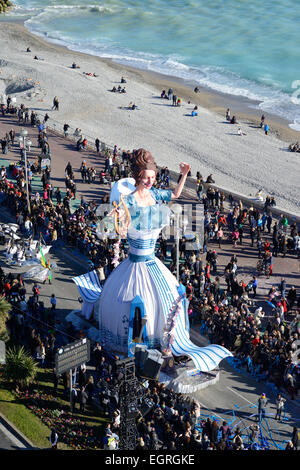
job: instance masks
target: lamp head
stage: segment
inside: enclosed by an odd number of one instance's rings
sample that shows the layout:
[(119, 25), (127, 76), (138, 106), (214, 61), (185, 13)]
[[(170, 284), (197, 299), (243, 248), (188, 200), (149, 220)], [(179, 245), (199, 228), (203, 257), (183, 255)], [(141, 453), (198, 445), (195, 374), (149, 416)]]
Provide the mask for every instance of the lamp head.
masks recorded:
[(21, 129), (20, 132), (20, 136), (22, 137), (26, 137), (28, 135), (28, 131), (25, 129)]

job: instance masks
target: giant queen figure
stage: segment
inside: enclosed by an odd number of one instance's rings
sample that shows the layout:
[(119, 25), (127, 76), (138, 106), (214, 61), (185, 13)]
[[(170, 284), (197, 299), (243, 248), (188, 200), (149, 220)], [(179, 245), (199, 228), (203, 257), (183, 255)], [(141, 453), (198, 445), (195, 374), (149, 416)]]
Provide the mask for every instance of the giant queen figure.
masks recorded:
[(166, 354), (178, 356), (189, 356), (199, 370), (210, 370), (231, 353), (220, 345), (210, 345), (203, 348), (197, 346), (190, 341), (184, 289), (166, 266), (154, 254), (156, 242), (162, 229), (169, 224), (171, 210), (167, 203), (180, 197), (191, 166), (185, 163), (180, 164), (181, 177), (174, 191), (157, 189), (153, 186), (156, 182), (157, 166), (150, 152), (142, 148), (133, 152), (130, 159), (132, 176), (135, 183), (125, 196), (121, 186), (127, 186), (121, 179), (111, 191), (118, 195), (113, 202), (116, 208), (122, 202), (129, 248), (129, 256), (116, 267), (107, 278), (100, 296), (98, 313), (100, 337), (104, 347), (123, 355), (127, 356), (132, 342), (137, 338), (151, 349), (157, 349)]

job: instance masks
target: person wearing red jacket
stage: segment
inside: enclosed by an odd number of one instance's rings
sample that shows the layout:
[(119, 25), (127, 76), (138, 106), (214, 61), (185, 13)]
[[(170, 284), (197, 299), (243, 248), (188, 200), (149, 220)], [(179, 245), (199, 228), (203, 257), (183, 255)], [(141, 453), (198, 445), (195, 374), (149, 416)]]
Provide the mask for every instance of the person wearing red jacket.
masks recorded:
[(260, 342), (260, 340), (259, 335), (256, 335), (256, 336), (251, 342), (254, 347), (256, 347)]

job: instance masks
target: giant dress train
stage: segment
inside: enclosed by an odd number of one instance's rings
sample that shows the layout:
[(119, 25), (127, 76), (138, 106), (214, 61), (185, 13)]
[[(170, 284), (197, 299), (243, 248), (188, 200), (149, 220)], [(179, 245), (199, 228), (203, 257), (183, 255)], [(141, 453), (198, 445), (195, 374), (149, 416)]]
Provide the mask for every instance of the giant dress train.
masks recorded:
[(124, 198), (131, 217), (131, 222), (127, 232), (127, 238), (129, 245), (129, 256), (114, 269), (106, 280), (100, 297), (98, 314), (100, 338), (103, 345), (110, 350), (127, 355), (128, 349), (129, 323), (133, 300), (139, 295), (144, 305), (146, 320), (146, 332), (143, 336), (143, 340), (147, 347), (162, 350), (165, 346), (165, 330), (173, 306), (177, 305), (176, 315), (172, 337), (171, 352), (176, 356), (185, 355), (190, 357), (199, 370), (212, 370), (224, 357), (232, 355), (228, 350), (218, 345), (212, 345), (202, 348), (195, 345), (190, 341), (188, 322), (184, 307), (184, 300), (180, 298), (178, 291), (179, 284), (171, 272), (154, 254), (157, 239), (162, 229), (169, 223), (170, 209), (164, 202), (171, 201), (171, 190), (159, 190), (151, 188), (150, 192), (153, 199), (153, 205), (145, 207), (139, 206), (133, 193), (129, 194)]

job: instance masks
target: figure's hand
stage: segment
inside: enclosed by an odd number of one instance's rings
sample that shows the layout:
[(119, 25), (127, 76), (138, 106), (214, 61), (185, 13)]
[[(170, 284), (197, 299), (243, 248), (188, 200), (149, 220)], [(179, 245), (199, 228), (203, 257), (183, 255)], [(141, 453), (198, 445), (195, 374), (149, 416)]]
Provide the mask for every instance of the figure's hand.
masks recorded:
[(191, 168), (192, 167), (188, 164), (184, 162), (181, 162), (179, 166), (180, 166), (180, 171), (182, 175), (187, 175), (189, 172)]

